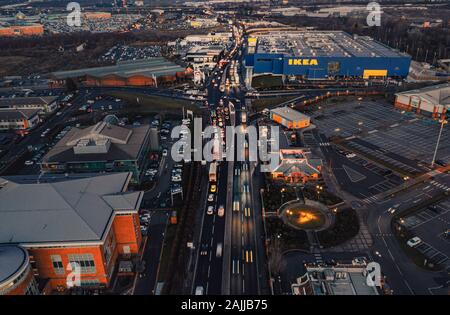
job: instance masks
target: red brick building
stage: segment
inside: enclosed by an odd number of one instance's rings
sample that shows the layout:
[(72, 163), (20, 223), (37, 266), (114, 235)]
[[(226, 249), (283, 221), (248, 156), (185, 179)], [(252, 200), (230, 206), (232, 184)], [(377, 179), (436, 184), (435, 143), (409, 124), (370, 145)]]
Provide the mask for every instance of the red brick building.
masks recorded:
[(51, 290), (67, 290), (67, 280), (75, 263), (79, 268), (80, 272), (78, 285), (84, 288), (98, 288), (110, 286), (113, 273), (121, 257), (128, 258), (139, 253), (142, 241), (138, 213), (143, 193), (127, 191), (131, 173), (119, 173), (109, 175), (44, 183), (22, 184), (8, 178), (0, 180), (0, 243), (19, 246), (27, 251), (29, 263), (37, 279), (48, 283)]

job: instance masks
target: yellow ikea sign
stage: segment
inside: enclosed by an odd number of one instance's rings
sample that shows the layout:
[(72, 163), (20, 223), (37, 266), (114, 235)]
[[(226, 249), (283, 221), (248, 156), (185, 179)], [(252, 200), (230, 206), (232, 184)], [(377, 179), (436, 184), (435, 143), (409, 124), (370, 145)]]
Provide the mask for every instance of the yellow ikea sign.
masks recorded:
[(318, 60), (316, 59), (289, 59), (288, 61), (288, 65), (298, 65), (307, 66), (318, 65)]

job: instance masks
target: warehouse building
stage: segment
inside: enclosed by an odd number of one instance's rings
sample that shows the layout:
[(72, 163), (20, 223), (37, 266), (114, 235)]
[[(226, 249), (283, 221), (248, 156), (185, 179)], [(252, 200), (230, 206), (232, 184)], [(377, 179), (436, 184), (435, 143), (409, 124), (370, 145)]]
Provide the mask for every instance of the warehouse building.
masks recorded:
[(308, 127), (310, 124), (310, 117), (291, 108), (286, 106), (287, 107), (281, 107), (270, 110), (270, 118), (274, 121), (290, 129), (300, 129)]
[(95, 125), (83, 129), (79, 128), (72, 128), (43, 158), (41, 165), (41, 169), (46, 172), (61, 173), (82, 173), (105, 172), (132, 172), (133, 176), (133, 182), (138, 182), (141, 180), (146, 161), (146, 156), (150, 146), (150, 125), (132, 126), (123, 126), (111, 125), (105, 122), (100, 122)]
[(56, 110), (58, 106), (56, 101), (57, 97), (55, 96), (48, 96), (44, 97), (26, 97), (4, 98), (0, 98), (0, 110), (5, 108), (10, 109), (39, 109), (41, 113), (50, 113)]
[(436, 85), (414, 90), (404, 92), (396, 93), (395, 102), (395, 107), (403, 110), (416, 112), (428, 117), (437, 118), (444, 118), (449, 110), (450, 108), (450, 83), (446, 83), (444, 84)]
[(302, 31), (268, 32), (248, 38), (247, 52), (245, 59), (247, 86), (251, 85), (252, 77), (267, 74), (283, 76), (295, 76), (302, 79), (315, 80), (330, 79), (342, 77), (348, 77), (366, 79), (391, 77), (404, 78), (408, 75), (411, 57), (395, 50), (366, 36), (353, 36), (341, 31), (313, 31), (306, 30)]
[(86, 289), (109, 287), (116, 267), (121, 259), (128, 260), (141, 252), (142, 240), (138, 212), (143, 196), (142, 191), (128, 191), (128, 186), (132, 176), (130, 172), (74, 179), (65, 179), (46, 182), (24, 182), (19, 177), (0, 178), (0, 294), (38, 294), (33, 278), (34, 274), (44, 291), (62, 291), (68, 288), (67, 279), (76, 263), (79, 267), (80, 276), (73, 285)]
[(52, 86), (64, 86), (67, 79), (72, 79), (79, 83), (89, 86), (156, 86), (159, 84), (169, 84), (192, 77), (192, 70), (189, 68), (184, 68), (161, 57), (157, 57), (149, 59), (132, 61), (126, 61), (118, 62), (116, 65), (110, 66), (90, 68), (76, 70), (55, 72), (50, 75)]

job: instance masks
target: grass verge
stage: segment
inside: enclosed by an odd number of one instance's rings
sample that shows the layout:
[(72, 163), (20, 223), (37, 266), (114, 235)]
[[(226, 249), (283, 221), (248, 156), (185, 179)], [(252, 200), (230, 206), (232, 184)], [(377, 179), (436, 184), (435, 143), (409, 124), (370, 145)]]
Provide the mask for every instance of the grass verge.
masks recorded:
[(120, 91), (121, 92), (112, 92), (106, 93), (113, 97), (122, 99), (129, 105), (124, 111), (131, 112), (137, 112), (143, 114), (153, 113), (170, 112), (177, 112), (181, 114), (182, 107), (186, 110), (190, 110), (197, 114), (201, 111), (189, 101), (184, 100), (152, 95), (147, 95), (139, 93), (124, 92)]

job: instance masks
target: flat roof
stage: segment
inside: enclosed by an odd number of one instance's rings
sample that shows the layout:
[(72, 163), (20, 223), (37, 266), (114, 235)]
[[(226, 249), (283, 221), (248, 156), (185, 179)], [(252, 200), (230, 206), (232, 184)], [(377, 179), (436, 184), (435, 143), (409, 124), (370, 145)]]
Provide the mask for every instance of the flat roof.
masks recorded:
[(268, 34), (253, 36), (257, 38), (257, 46), (256, 53), (263, 54), (283, 54), (287, 56), (300, 57), (404, 57), (406, 55), (391, 48), (367, 36), (354, 36), (342, 31), (308, 31), (275, 31)]
[(95, 77), (104, 77), (110, 75), (114, 75), (126, 78), (137, 75), (141, 75), (149, 77), (153, 76), (157, 76), (173, 75), (178, 72), (182, 72), (186, 69), (161, 57), (155, 57), (155, 58), (140, 60), (119, 62), (115, 65), (101, 67), (87, 68), (76, 70), (52, 72), (52, 76), (58, 79), (62, 79), (86, 76), (87, 75)]
[(77, 179), (68, 179), (64, 181), (22, 184), (11, 178), (0, 178), (0, 244), (12, 243), (25, 245), (32, 244), (74, 242), (86, 242), (102, 240), (115, 211), (126, 209), (131, 211), (139, 209), (143, 191), (128, 192), (127, 189), (132, 173), (115, 173), (106, 175)]
[(411, 90), (403, 92), (396, 93), (396, 95), (402, 95), (411, 97), (412, 96), (416, 96), (431, 103), (435, 104), (446, 105), (450, 105), (450, 83), (446, 83), (437, 85), (430, 86), (419, 89)]
[(28, 263), (28, 255), (26, 251), (22, 248), (18, 246), (12, 245), (0, 245), (0, 287), (4, 281), (5, 282), (16, 274), (24, 265)]
[[(104, 122), (100, 122), (95, 125), (85, 128), (72, 128), (43, 158), (42, 163), (62, 163), (87, 161), (122, 160), (136, 160), (144, 144), (150, 129), (150, 125), (132, 126), (124, 126), (108, 125)], [(85, 139), (107, 139), (111, 140), (111, 145), (107, 153), (103, 153), (75, 154), (73, 148), (79, 141)]]
[(280, 116), (285, 119), (288, 120), (293, 121), (297, 121), (301, 120), (310, 119), (310, 117), (287, 106), (286, 107), (282, 107), (271, 109), (270, 112)]

